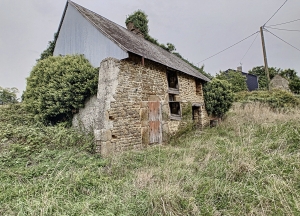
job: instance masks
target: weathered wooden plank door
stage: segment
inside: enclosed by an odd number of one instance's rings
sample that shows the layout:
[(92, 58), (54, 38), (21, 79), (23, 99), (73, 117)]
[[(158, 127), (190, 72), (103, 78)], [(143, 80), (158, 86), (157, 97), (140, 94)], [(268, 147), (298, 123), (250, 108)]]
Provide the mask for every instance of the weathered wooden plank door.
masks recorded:
[(161, 109), (160, 102), (158, 101), (156, 102), (148, 102), (149, 108), (149, 120), (150, 138), (150, 144), (157, 143), (161, 143), (162, 139), (161, 120)]

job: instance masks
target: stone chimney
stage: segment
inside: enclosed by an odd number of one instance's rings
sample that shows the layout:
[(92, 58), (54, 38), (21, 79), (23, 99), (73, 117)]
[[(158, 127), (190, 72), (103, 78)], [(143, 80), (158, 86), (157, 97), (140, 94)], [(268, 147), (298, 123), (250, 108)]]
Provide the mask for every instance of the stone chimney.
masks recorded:
[(238, 66), (237, 69), (238, 72), (242, 72), (242, 66)]
[(126, 24), (128, 30), (141, 37), (144, 38), (144, 36), (142, 32), (140, 32), (140, 30), (134, 26), (135, 25), (131, 22), (130, 22)]

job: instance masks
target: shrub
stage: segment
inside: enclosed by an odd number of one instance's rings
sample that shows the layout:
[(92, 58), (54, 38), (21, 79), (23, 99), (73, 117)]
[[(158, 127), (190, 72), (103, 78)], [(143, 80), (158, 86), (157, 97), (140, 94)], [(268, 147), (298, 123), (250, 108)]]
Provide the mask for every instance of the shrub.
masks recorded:
[(213, 79), (212, 81), (204, 85), (204, 93), (205, 103), (206, 109), (209, 115), (212, 115), (218, 117), (223, 117), (224, 114), (229, 110), (232, 105), (234, 98), (234, 96), (232, 90), (232, 86), (225, 80)]
[(73, 112), (84, 106), (84, 102), (87, 98), (96, 93), (97, 89), (98, 75), (98, 70), (92, 67), (88, 60), (81, 55), (72, 56), (68, 55), (66, 56), (49, 57), (43, 60), (38, 61), (27, 80), (27, 86), (23, 96), (27, 110), (36, 115), (40, 119), (46, 123), (55, 123), (70, 120)]

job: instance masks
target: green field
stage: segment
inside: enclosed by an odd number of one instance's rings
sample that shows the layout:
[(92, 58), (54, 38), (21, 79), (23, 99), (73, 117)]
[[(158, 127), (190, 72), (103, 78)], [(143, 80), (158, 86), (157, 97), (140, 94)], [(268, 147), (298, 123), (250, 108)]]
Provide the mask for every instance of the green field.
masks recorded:
[(217, 127), (188, 133), (166, 145), (153, 147), (140, 151), (124, 152), (104, 159), (93, 153), (93, 138), (62, 126), (48, 127), (35, 123), (34, 118), (18, 106), (0, 108), (0, 215), (195, 215), (300, 215), (300, 111), (295, 109), (282, 112), (274, 112), (264, 105), (251, 103), (247, 104), (235, 104), (222, 123)]

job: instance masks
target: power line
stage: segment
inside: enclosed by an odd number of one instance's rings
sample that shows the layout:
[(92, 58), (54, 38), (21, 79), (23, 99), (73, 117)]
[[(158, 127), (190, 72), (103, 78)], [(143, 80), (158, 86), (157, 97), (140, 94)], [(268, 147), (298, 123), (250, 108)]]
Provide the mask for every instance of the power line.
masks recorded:
[(247, 54), (253, 45), (256, 40), (258, 36), (258, 32), (255, 34), (257, 34), (255, 38), (246, 52), (240, 61), (240, 64), (244, 58)]
[(279, 39), (292, 47), (299, 51), (300, 51), (300, 49), (299, 49), (286, 41), (279, 37), (273, 33), (266, 29), (267, 32), (271, 33), (271, 34)]
[(289, 31), (296, 32), (300, 32), (300, 30), (296, 30), (286, 29), (277, 28), (269, 27), (265, 27), (268, 28), (278, 30)]
[(294, 22), (299, 21), (300, 21), (300, 19), (295, 19), (297, 20), (294, 20), (282, 23), (271, 25), (265, 27), (275, 26), (282, 25)]
[(201, 61), (196, 64), (198, 64), (203, 62), (221, 53), (231, 48), (247, 39), (258, 33), (258, 31), (245, 38), (234, 44), (219, 52)]
[(264, 26), (275, 16), (282, 7), (286, 4), (288, 0), (286, 0), (280, 7), (268, 20), (263, 26)]

